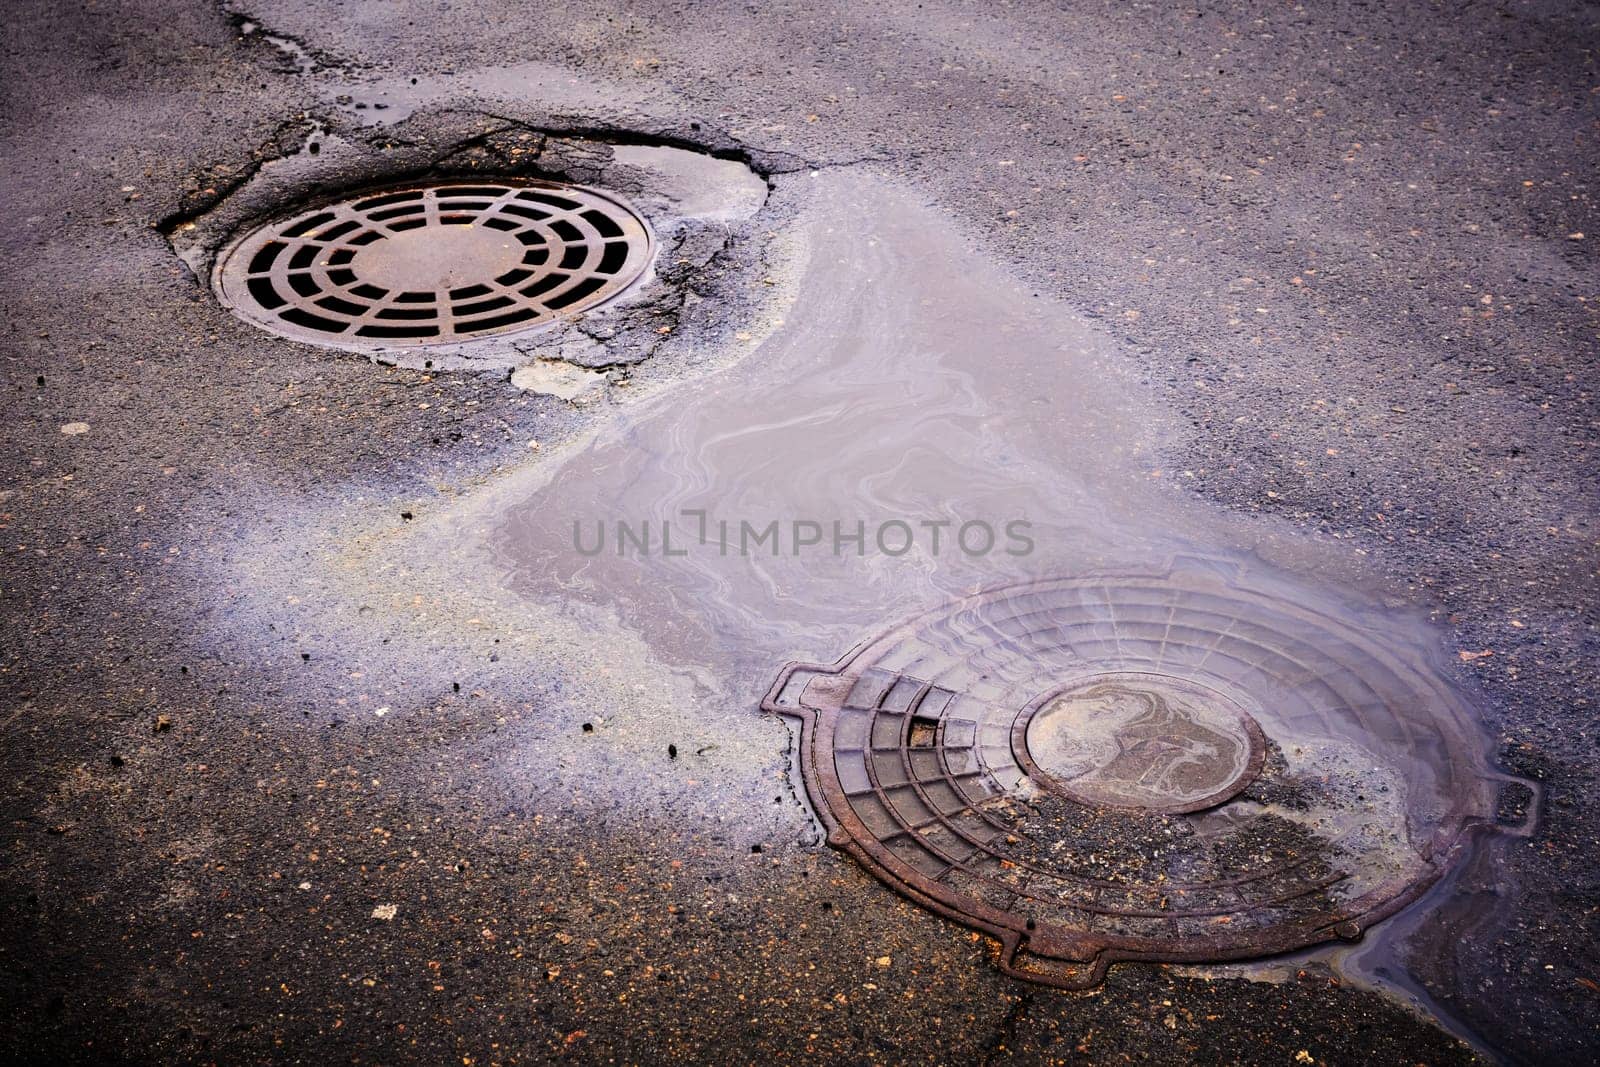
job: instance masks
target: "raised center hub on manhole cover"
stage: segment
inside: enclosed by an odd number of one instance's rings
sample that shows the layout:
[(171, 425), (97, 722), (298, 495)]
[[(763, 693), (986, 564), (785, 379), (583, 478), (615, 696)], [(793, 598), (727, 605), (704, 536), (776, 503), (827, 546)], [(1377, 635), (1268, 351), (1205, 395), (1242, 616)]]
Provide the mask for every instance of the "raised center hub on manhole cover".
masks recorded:
[(832, 665), (789, 664), (762, 705), (801, 720), (800, 770), (829, 840), (908, 898), (998, 938), (1002, 968), (1020, 977), (1071, 989), (1095, 985), (1114, 960), (1217, 961), (1277, 953), (1359, 933), (1424, 892), (1459, 852), (1471, 830), (1493, 824), (1505, 777), (1489, 767), (1472, 712), (1419, 649), (1369, 636), (1371, 618), (1347, 616), (1307, 591), (1254, 583), (1230, 568), (1206, 563), (1166, 571), (1050, 580), (977, 594), (907, 622)]
[(524, 259), (525, 247), (502, 231), (469, 225), (408, 230), (362, 248), (351, 263), (351, 272), (371, 285), (396, 291), (419, 290), (428, 291), (449, 290), (506, 275)]
[(1227, 696), (1179, 678), (1148, 674), (1124, 673), (1094, 676), (1052, 694), (1023, 711), (1013, 729), (1013, 750), (1033, 780), (1083, 803), (1179, 813), (1216, 805), (1241, 791), (1258, 774), (1265, 755), (1265, 739), (1253, 718)]
[(547, 182), (436, 183), (379, 192), (315, 207), (257, 229), (232, 244), (218, 259), (214, 284), (223, 303), (245, 319), (292, 338), (341, 348), (368, 349), (458, 344), (487, 337), (536, 330), (611, 300), (642, 275), (650, 260), (653, 240), (643, 219), (621, 201), (595, 189)]

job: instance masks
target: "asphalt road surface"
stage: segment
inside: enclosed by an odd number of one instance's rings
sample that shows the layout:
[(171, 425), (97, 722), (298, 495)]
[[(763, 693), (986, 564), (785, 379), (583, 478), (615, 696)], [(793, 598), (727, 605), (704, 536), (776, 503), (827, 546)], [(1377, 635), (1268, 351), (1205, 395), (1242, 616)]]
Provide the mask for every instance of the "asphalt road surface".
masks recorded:
[[(4, 257), (0, 483), (1, 1059), (37, 1063), (1021, 1062), (1590, 1063), (1600, 1046), (1596, 404), (1600, 225), (1600, 10), (1580, 3), (510, 4), (503, 0), (13, 3), (3, 11)], [(1121, 375), (1178, 427), (1140, 467), (1162, 494), (1306, 539), (1321, 575), (1434, 618), (1453, 682), (1472, 695), (1501, 769), (1538, 784), (1537, 832), (1480, 849), (1364, 969), (1326, 952), (1251, 970), (1118, 965), (1099, 991), (1069, 995), (1002, 976), (986, 939), (900, 899), (823, 841), (800, 804), (789, 730), (713, 681), (647, 679), (651, 643), (623, 623), (509, 622), (461, 608), (488, 563), (471, 556), (431, 574), (408, 534), (506, 476), (541, 478), (565, 442), (628, 415), (630, 390), (688, 389), (784, 315), (786, 242), (820, 216), (806, 182), (856, 174), (926, 204), (974, 254), (1109, 337)], [(396, 367), (272, 336), (219, 307), (203, 267), (232, 220), (324, 193), (420, 175), (498, 172), (604, 179), (614, 145), (668, 145), (746, 166), (769, 190), (765, 203), (664, 263), (658, 301), (564, 356), (606, 373), (605, 399), (579, 404), (512, 385), (509, 366)]]

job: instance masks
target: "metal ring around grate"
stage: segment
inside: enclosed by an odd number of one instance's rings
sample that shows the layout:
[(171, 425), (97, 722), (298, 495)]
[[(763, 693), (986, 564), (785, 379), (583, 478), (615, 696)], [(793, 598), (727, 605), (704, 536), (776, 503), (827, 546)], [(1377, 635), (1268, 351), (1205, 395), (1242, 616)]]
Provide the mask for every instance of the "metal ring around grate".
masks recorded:
[(1273, 586), (1254, 587), (1236, 574), (1176, 571), (1049, 580), (977, 594), (915, 618), (830, 665), (791, 663), (780, 672), (762, 707), (800, 719), (799, 770), (830, 840), (882, 881), (925, 907), (997, 937), (1004, 971), (1063, 989), (1096, 986), (1113, 960), (1217, 961), (1272, 954), (1353, 936), (1423, 893), (1458, 853), (1469, 829), (1494, 824), (1500, 792), (1511, 780), (1488, 767), (1470, 710), (1428, 664)]
[(646, 221), (619, 199), (590, 188), (541, 181), (441, 182), (384, 190), (310, 209), (257, 229), (231, 245), (218, 260), (214, 281), (222, 303), (246, 320), (296, 340), (356, 350), (455, 344), (546, 327), (616, 297), (645, 271), (654, 243)]

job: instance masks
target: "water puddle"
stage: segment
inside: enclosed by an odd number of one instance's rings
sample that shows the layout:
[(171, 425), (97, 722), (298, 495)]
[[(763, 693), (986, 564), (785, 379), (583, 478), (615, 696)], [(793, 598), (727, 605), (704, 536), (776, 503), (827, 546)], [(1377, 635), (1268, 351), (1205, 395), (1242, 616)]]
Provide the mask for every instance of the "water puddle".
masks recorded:
[[(795, 292), (746, 358), (724, 371), (669, 389), (621, 414), (557, 467), (534, 471), (479, 502), (497, 562), (518, 597), (544, 601), (580, 600), (606, 606), (678, 660), (771, 666), (775, 657), (834, 654), (907, 613), (987, 586), (1183, 556), (1267, 560), (1282, 570), (1356, 583), (1355, 556), (1305, 541), (1271, 519), (1240, 520), (1199, 506), (1171, 487), (1185, 472), (1160, 469), (1160, 449), (1184, 432), (1179, 420), (1149, 400), (1113, 341), (1092, 324), (1053, 304), (982, 259), (939, 213), (872, 179), (834, 174), (813, 176), (795, 263)], [(1398, 613), (1384, 624), (1420, 649), (1434, 647), (1433, 635)]]
[[(1159, 454), (1183, 429), (1140, 388), (1108, 336), (984, 261), (939, 213), (867, 177), (813, 174), (793, 296), (757, 349), (730, 369), (669, 388), (618, 417), (562, 463), (479, 502), (477, 518), (514, 599), (589, 609), (639, 635), (662, 660), (697, 670), (738, 700), (755, 700), (785, 659), (828, 662), (909, 617), (985, 589), (1022, 584), (1027, 607), (980, 608), (921, 623), (919, 652), (900, 650), (923, 701), (936, 679), (952, 677), (1008, 709), (988, 728), (982, 712), (922, 716), (892, 707), (893, 682), (857, 705), (806, 708), (794, 693), (787, 710), (814, 715), (844, 822), (884, 873), (964, 915), (962, 882), (985, 877), (983, 863), (951, 857), (968, 845), (995, 854), (997, 841), (956, 825), (988, 802), (952, 786), (947, 810), (928, 799), (955, 760), (983, 761), (982, 741), (944, 742), (965, 728), (1011, 730), (1018, 709), (1054, 680), (1108, 702), (1108, 684), (1144, 671), (1177, 679), (1131, 684), (1129, 723), (1182, 718), (1171, 703), (1194, 681), (1226, 688), (1264, 728), (1268, 744), (1245, 775), (1248, 745), (1209, 752), (1231, 735), (1191, 712), (1192, 753), (1175, 764), (1142, 748), (1133, 759), (1104, 737), (1108, 768), (1138, 767), (1140, 781), (1113, 783), (1130, 796), (1187, 773), (1194, 794), (1246, 790), (1223, 807), (1184, 817), (1171, 806), (1119, 823), (1127, 869), (1099, 879), (1125, 894), (1113, 924), (1061, 952), (1161, 959), (1149, 946), (1176, 929), (1175, 943), (1246, 956), (1283, 927), (1348, 913), (1349, 937), (1424, 891), (1491, 815), (1500, 778), (1489, 766), (1487, 740), (1438, 670), (1437, 635), (1413, 613), (1351, 592), (1358, 569), (1270, 521), (1240, 519), (1201, 507), (1167, 485), (1183, 473), (1159, 470)], [(905, 800), (833, 733), (854, 713), (900, 724), (900, 746), (938, 748), (944, 761), (919, 780), (912, 754)], [(1047, 937), (1032, 913), (994, 919), (1031, 891), (1011, 883), (977, 925), (1012, 943)], [(1151, 917), (1136, 898), (1146, 878), (1194, 887), (1194, 918)], [(1156, 587), (1129, 580), (1111, 592), (1035, 594), (1033, 583), (1082, 574), (1156, 575)], [(1066, 825), (1010, 765), (992, 779), (1031, 808), (1008, 825)], [(892, 839), (920, 817), (950, 822), (956, 845), (908, 849)], [(1238, 942), (1212, 937), (1219, 884), (1242, 902)], [(1078, 855), (1099, 830), (1072, 822), (1056, 853)], [(1082, 624), (1105, 651), (1084, 659), (1084, 638), (1056, 639), (1088, 605)], [(844, 679), (857, 700), (870, 670), (838, 667)], [(1126, 848), (1153, 833), (1167, 834), (1163, 849)], [(858, 787), (844, 780), (849, 761), (864, 762)], [(1236, 889), (1246, 880), (1263, 888), (1255, 899)], [(1068, 767), (1084, 752), (1046, 757)]]
[(1109, 340), (969, 258), (959, 237), (915, 205), (868, 181), (818, 179), (821, 224), (809, 233), (805, 277), (781, 327), (741, 364), (717, 376), (669, 391), (608, 427), (541, 486), (507, 508), (493, 541), (515, 592), (529, 598), (603, 601), (672, 656), (699, 660), (711, 649), (731, 651), (745, 663), (766, 663), (791, 652), (843, 647), (908, 610), (997, 582), (1071, 570), (1108, 558), (1156, 558), (1185, 543), (1167, 531), (1194, 527), (1160, 520), (1173, 506), (1146, 489), (1156, 446), (1173, 428), (1154, 407), (1136, 405)]

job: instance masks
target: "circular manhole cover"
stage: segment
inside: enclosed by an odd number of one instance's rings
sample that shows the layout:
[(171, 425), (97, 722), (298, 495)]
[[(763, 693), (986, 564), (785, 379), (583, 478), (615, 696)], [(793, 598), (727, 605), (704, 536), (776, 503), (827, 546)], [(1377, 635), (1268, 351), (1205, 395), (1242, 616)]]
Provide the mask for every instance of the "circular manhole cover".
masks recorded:
[(473, 182), (440, 183), (385, 190), (317, 207), (259, 228), (233, 244), (219, 257), (214, 281), (222, 302), (248, 321), (300, 341), (363, 350), (453, 344), (538, 329), (612, 299), (640, 276), (650, 261), (653, 240), (644, 219), (618, 199), (593, 189), (547, 182)]
[(789, 664), (762, 706), (802, 720), (800, 769), (830, 839), (883, 881), (925, 906), (997, 937), (1004, 970), (1066, 989), (1097, 985), (1113, 960), (1217, 961), (1273, 954), (1360, 932), (1414, 899), (1443, 873), (1472, 827), (1492, 823), (1501, 775), (1491, 769), (1469, 708), (1425, 663), (1304, 598), (1208, 570), (1054, 580), (982, 593), (906, 623), (830, 666)]

